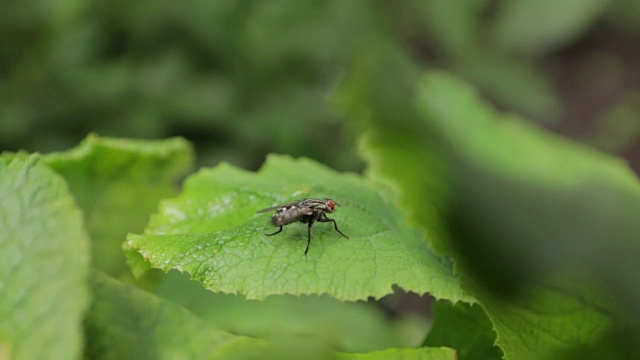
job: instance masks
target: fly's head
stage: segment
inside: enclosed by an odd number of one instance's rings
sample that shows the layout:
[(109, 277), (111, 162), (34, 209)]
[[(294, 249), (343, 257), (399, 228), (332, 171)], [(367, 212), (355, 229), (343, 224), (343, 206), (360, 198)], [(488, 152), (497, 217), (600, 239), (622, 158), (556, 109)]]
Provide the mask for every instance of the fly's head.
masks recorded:
[(340, 206), (339, 204), (332, 200), (327, 198), (325, 198), (324, 201), (327, 208), (325, 211), (331, 213), (335, 211), (336, 207), (336, 206)]

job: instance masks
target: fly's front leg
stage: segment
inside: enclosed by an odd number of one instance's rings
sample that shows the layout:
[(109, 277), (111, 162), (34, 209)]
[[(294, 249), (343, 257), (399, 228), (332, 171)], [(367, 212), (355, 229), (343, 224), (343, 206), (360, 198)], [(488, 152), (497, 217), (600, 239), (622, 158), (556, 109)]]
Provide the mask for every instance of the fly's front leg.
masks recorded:
[(279, 230), (271, 234), (265, 234), (266, 236), (270, 236), (275, 235), (283, 231), (283, 226), (280, 226)]
[(338, 229), (336, 221), (334, 219), (330, 218), (327, 217), (326, 214), (323, 214), (323, 218), (318, 219), (317, 221), (320, 222), (333, 222), (335, 230), (339, 233), (346, 238), (350, 238), (348, 236), (343, 233)]
[(311, 238), (311, 233), (310, 235), (311, 228), (314, 222), (314, 220), (313, 219), (308, 222), (308, 243), (304, 253), (306, 256), (309, 249)]

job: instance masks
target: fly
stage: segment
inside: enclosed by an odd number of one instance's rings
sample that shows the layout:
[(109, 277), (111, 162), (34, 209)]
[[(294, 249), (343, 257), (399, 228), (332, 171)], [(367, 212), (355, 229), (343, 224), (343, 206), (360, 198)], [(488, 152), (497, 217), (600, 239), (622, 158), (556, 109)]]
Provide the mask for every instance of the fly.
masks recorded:
[(295, 222), (299, 222), (308, 224), (308, 242), (304, 254), (308, 252), (311, 239), (310, 231), (312, 226), (315, 222), (333, 222), (336, 231), (346, 238), (350, 238), (340, 231), (335, 220), (326, 216), (326, 213), (333, 213), (339, 204), (330, 199), (307, 199), (283, 205), (279, 205), (271, 207), (256, 212), (261, 213), (277, 210), (271, 219), (273, 226), (279, 227), (279, 230), (271, 234), (264, 234), (268, 236), (276, 235), (282, 231), (284, 226)]

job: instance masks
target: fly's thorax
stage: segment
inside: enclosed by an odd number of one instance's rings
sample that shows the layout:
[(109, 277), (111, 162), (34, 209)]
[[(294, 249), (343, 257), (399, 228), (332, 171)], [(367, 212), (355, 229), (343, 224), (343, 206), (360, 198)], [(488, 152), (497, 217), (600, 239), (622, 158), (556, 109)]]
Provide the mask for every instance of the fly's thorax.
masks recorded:
[(271, 219), (274, 226), (280, 226), (289, 224), (300, 220), (304, 213), (305, 208), (295, 204), (290, 204), (278, 209)]
[(310, 208), (316, 211), (321, 211), (331, 213), (335, 211), (335, 207), (337, 203), (330, 199), (327, 198), (323, 199), (307, 199), (299, 203), (301, 206)]

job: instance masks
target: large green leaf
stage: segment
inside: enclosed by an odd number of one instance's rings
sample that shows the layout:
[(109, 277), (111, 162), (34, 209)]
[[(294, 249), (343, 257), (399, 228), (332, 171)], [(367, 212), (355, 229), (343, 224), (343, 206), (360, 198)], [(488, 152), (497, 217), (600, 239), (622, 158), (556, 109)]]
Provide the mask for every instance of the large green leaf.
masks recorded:
[(83, 313), (88, 302), (88, 293), (85, 284), (89, 261), (88, 238), (82, 222), (82, 216), (62, 177), (54, 173), (36, 157), (20, 155), (0, 158), (0, 357), (20, 359), (71, 359), (80, 356), (82, 344), (81, 325)]
[[(270, 156), (259, 173), (251, 173), (223, 163), (214, 169), (204, 169), (188, 179), (180, 196), (162, 203), (158, 214), (153, 217), (144, 234), (128, 236), (127, 253), (134, 268), (138, 267), (142, 259), (134, 254), (139, 253), (150, 266), (165, 270), (174, 269), (187, 272), (210, 290), (241, 294), (254, 300), (277, 294), (328, 294), (340, 300), (356, 300), (383, 296), (392, 292), (392, 285), (396, 284), (404, 289), (420, 293), (429, 292), (435, 296), (456, 301), (468, 298), (461, 290), (448, 262), (438, 258), (430, 251), (424, 238), (402, 224), (399, 214), (388, 201), (387, 189), (354, 174), (340, 174), (306, 158), (296, 160), (282, 156)], [(333, 216), (342, 231), (351, 238), (345, 239), (334, 230), (332, 224), (317, 223), (312, 230), (312, 242), (308, 255), (304, 255), (308, 231), (304, 224), (292, 224), (276, 236), (265, 236), (275, 230), (269, 223), (271, 214), (256, 214), (256, 210), (308, 197), (331, 197), (341, 205)]]
[(640, 299), (640, 290), (636, 290), (636, 274), (640, 272), (640, 243), (636, 240), (640, 232), (640, 224), (634, 215), (640, 211), (640, 189), (636, 176), (619, 160), (536, 129), (518, 118), (500, 115), (482, 103), (471, 89), (455, 79), (440, 73), (430, 73), (422, 84), (418, 104), (426, 119), (430, 119), (435, 133), (441, 134), (445, 149), (442, 154), (450, 159), (452, 173), (449, 177), (456, 197), (452, 202), (449, 224), (456, 236), (452, 237), (456, 249), (470, 266), (489, 284), (508, 291), (525, 281), (561, 272), (600, 280), (616, 294), (633, 303)]
[[(499, 115), (479, 98), (469, 86), (442, 72), (429, 72), (421, 76), (405, 59), (389, 57), (386, 52), (375, 51), (351, 76), (340, 97), (355, 116), (364, 117), (370, 126), (363, 143), (363, 151), (370, 163), (371, 175), (392, 183), (398, 191), (400, 203), (413, 223), (430, 234), (434, 248), (453, 257), (470, 292), (477, 297), (494, 325), (498, 344), (508, 359), (519, 359), (592, 344), (608, 331), (620, 309), (608, 300), (618, 294), (632, 307), (640, 303), (635, 277), (640, 271), (637, 214), (640, 210), (639, 187), (632, 173), (617, 160), (543, 132), (515, 117)], [(511, 301), (498, 300), (487, 289), (514, 296)], [(610, 293), (598, 294), (598, 284), (608, 283)], [(526, 292), (517, 296), (512, 294), (528, 287)]]
[(177, 189), (177, 183), (190, 167), (193, 160), (190, 144), (181, 138), (162, 140), (140, 140), (105, 138), (90, 135), (77, 147), (66, 152), (47, 154), (42, 159), (53, 169), (65, 177), (77, 201), (84, 212), (88, 230), (92, 238), (93, 266), (113, 276), (122, 276), (130, 273), (121, 250), (121, 245), (128, 232), (141, 231), (148, 220), (149, 214), (157, 207), (158, 201), (162, 198), (174, 195)]

